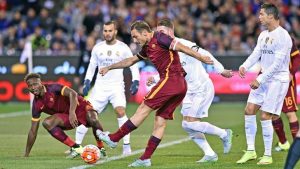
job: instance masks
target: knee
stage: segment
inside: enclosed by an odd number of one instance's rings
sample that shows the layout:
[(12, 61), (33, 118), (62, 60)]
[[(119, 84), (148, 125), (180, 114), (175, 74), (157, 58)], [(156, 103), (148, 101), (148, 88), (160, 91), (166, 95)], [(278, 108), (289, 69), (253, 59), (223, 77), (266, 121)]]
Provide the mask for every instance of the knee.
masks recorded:
[[(261, 115), (261, 120), (265, 121), (263, 120), (269, 120), (273, 119), (272, 114), (266, 112), (262, 112)], [(274, 119), (275, 119), (277, 115), (274, 115)], [(279, 117), (279, 116), (278, 115), (278, 117)]]
[(255, 108), (250, 106), (246, 106), (244, 110), (245, 111), (245, 115), (255, 115), (256, 113)]
[(47, 130), (51, 130), (52, 126), (51, 121), (47, 119), (45, 119), (42, 123), (43, 127)]

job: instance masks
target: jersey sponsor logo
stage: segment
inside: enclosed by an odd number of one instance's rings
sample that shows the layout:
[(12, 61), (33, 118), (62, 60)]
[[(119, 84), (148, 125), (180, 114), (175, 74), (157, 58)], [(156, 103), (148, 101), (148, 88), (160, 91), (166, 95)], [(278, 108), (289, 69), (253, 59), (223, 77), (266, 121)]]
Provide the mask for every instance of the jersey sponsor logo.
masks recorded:
[(263, 53), (261, 54), (273, 54), (275, 53), (271, 50), (268, 50), (264, 49), (260, 51)]

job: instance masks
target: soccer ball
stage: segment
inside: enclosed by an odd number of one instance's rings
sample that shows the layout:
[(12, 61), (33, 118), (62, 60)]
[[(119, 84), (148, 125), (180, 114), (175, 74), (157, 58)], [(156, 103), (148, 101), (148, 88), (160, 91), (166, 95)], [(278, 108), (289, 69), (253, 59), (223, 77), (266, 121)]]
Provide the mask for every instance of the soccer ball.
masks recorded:
[(93, 164), (97, 162), (100, 158), (100, 151), (98, 147), (94, 145), (86, 145), (83, 149), (83, 154), (82, 152), (81, 157), (86, 163), (90, 164)]

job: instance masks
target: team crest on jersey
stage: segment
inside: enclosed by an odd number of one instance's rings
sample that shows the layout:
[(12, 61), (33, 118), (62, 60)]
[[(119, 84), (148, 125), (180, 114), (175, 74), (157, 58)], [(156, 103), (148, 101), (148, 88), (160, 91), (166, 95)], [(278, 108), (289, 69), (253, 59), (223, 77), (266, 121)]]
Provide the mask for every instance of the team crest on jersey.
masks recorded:
[(118, 50), (116, 53), (117, 56), (120, 56), (120, 52)]
[(152, 44), (152, 48), (155, 48), (157, 46), (154, 44)]
[(112, 52), (111, 50), (108, 50), (107, 53), (108, 56), (111, 56)]

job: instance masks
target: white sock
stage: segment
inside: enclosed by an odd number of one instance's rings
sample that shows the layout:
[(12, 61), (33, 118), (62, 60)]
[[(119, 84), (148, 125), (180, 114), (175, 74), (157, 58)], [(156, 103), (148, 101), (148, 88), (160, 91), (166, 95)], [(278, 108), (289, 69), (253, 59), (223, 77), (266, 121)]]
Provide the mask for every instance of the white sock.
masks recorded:
[(265, 150), (264, 155), (271, 156), (272, 146), (273, 139), (273, 135), (274, 129), (273, 131), (272, 121), (270, 120), (263, 120), (265, 121), (261, 121), (263, 137), (264, 144)]
[(76, 130), (76, 136), (75, 134), (76, 139), (75, 140), (76, 144), (80, 144), (81, 146), (84, 137), (88, 130), (88, 128), (83, 125), (81, 125), (77, 127)]
[(207, 142), (206, 138), (204, 134), (199, 132), (193, 132), (195, 133), (191, 133), (190, 136), (195, 143), (202, 149), (205, 155), (212, 156), (216, 154), (212, 149), (208, 142)]
[(245, 115), (245, 129), (247, 144), (247, 150), (255, 150), (255, 138), (257, 130), (256, 115)]
[(195, 122), (187, 122), (188, 127), (196, 131), (206, 134), (216, 135), (220, 137), (220, 138), (224, 138), (227, 134), (228, 133), (224, 130), (226, 129), (222, 129), (218, 127), (207, 122), (193, 121)]
[[(117, 118), (119, 127), (121, 127), (128, 119), (128, 118), (125, 114), (123, 117), (119, 118)], [(123, 139), (123, 143), (126, 144), (130, 144), (130, 134), (128, 134), (124, 136)]]

